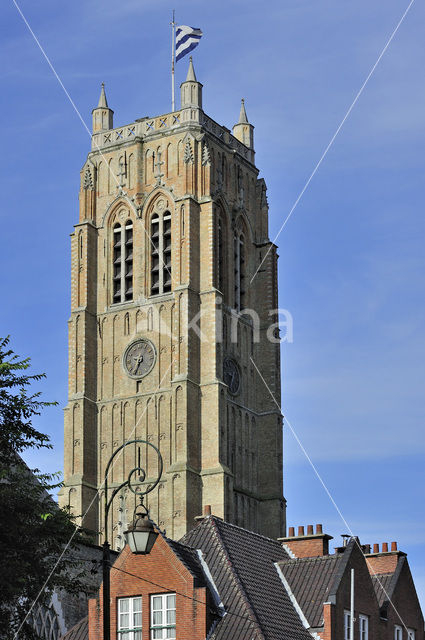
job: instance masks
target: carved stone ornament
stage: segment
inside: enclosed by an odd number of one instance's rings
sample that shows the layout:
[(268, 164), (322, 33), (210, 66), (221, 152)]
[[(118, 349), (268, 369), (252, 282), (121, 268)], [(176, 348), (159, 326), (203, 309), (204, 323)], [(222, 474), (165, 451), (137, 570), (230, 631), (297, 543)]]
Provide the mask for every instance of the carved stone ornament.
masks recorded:
[(89, 166), (87, 166), (86, 169), (84, 176), (83, 187), (86, 190), (93, 190), (93, 178)]
[(202, 149), (202, 165), (204, 166), (211, 165), (211, 159), (209, 147), (207, 143), (204, 143)]
[(185, 147), (184, 156), (184, 162), (187, 164), (193, 164), (194, 162), (194, 157), (192, 147), (189, 141), (188, 140)]

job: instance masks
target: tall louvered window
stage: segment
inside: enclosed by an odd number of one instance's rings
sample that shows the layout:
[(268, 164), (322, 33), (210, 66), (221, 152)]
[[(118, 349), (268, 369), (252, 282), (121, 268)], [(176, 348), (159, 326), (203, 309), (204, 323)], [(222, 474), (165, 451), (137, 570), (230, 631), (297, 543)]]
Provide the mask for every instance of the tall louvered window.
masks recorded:
[(131, 220), (128, 220), (124, 226), (118, 223), (114, 225), (113, 232), (113, 303), (115, 304), (133, 300), (133, 225)]
[(121, 275), (122, 267), (121, 263), (122, 253), (121, 230), (121, 224), (115, 224), (113, 231), (113, 303), (121, 302)]
[(245, 248), (244, 237), (242, 233), (237, 233), (234, 238), (234, 271), (235, 309), (238, 311), (242, 310), (245, 306), (246, 298), (246, 281)]
[(124, 277), (124, 297), (125, 301), (129, 301), (133, 299), (133, 223), (129, 220), (125, 226), (125, 243), (124, 270), (125, 268)]
[(151, 219), (151, 295), (155, 295), (170, 292), (172, 287), (171, 266), (171, 215), (169, 211), (165, 211), (162, 216), (155, 212)]

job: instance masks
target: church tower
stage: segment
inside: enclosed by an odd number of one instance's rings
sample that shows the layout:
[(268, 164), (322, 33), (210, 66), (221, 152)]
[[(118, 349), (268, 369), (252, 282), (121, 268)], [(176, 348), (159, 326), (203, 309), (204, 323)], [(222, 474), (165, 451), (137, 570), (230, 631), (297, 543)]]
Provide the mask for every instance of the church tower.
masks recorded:
[[(171, 538), (180, 538), (209, 504), (215, 516), (274, 538), (285, 535), (285, 507), (282, 482), (282, 417), (270, 393), (280, 402), (280, 354), (277, 333), (277, 253), (268, 236), (268, 211), (265, 183), (255, 165), (253, 126), (249, 123), (243, 101), (238, 122), (231, 131), (207, 116), (202, 107), (202, 90), (191, 61), (186, 81), (181, 84), (181, 109), (160, 116), (141, 118), (126, 126), (114, 127), (103, 84), (98, 107), (93, 110), (92, 146), (81, 172), (79, 220), (72, 234), (72, 305), (69, 323), (69, 401), (65, 411), (65, 481), (59, 500), (79, 516), (83, 514), (85, 526), (102, 534), (102, 486), (106, 465), (113, 452), (128, 439), (140, 438), (158, 446), (165, 463), (161, 483), (147, 498), (151, 516)], [(132, 493), (116, 499), (110, 515), (114, 546), (120, 546), (121, 529), (132, 516), (134, 501)], [(136, 464), (136, 448), (129, 445), (117, 459), (108, 479), (111, 488), (122, 483)], [(144, 449), (148, 483), (155, 477), (157, 460)]]

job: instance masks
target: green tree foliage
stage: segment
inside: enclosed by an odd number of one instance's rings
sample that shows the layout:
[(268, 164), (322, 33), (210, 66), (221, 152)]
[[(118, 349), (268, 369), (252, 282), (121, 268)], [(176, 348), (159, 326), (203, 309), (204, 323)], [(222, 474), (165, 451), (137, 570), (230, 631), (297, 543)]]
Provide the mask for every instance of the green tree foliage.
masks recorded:
[(81, 567), (72, 552), (82, 540), (82, 533), (77, 531), (69, 512), (58, 507), (48, 493), (59, 486), (55, 476), (43, 474), (36, 469), (30, 471), (18, 455), (29, 448), (51, 448), (48, 436), (36, 430), (31, 421), (46, 407), (56, 404), (42, 401), (39, 392), (30, 393), (32, 383), (42, 380), (44, 374), (30, 375), (27, 371), (30, 365), (29, 358), (22, 360), (9, 348), (9, 338), (0, 339), (0, 556), (3, 564), (0, 573), (0, 638), (25, 640), (39, 637), (32, 631), (31, 614), (27, 616), (34, 602), (48, 603), (53, 589), (64, 589), (71, 594), (86, 591), (84, 577), (87, 567)]

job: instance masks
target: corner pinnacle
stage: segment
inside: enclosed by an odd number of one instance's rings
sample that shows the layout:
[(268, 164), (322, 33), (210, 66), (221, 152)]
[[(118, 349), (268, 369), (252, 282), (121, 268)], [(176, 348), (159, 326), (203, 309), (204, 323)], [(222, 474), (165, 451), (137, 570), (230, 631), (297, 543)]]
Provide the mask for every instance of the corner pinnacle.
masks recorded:
[(98, 108), (108, 108), (107, 98), (106, 97), (105, 90), (105, 86), (103, 82), (102, 81), (101, 87), (101, 91), (98, 106)]
[(189, 81), (193, 82), (197, 82), (197, 81), (193, 64), (192, 56), (190, 56), (190, 59), (188, 71), (186, 79), (186, 82), (190, 82)]
[(241, 100), (241, 106), (238, 124), (247, 124), (249, 123), (248, 120), (245, 107), (245, 101), (243, 97)]

